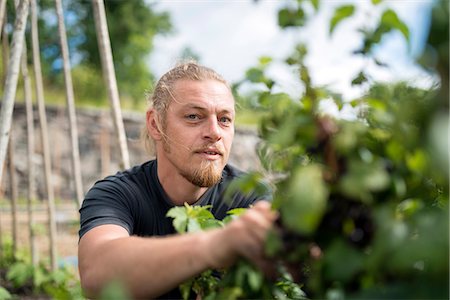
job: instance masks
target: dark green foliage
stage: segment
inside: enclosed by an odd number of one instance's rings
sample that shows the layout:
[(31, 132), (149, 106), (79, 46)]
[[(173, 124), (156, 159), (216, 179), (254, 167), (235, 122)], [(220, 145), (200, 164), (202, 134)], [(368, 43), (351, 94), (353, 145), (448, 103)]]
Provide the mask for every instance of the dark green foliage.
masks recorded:
[[(366, 96), (358, 100), (362, 112), (355, 121), (337, 120), (321, 115), (317, 109), (320, 100), (333, 96), (312, 85), (304, 59), (307, 54), (306, 47), (300, 46), (287, 63), (298, 66), (301, 81), (306, 91), (298, 100), (269, 93), (260, 98), (270, 113), (262, 123), (260, 132), (263, 140), (264, 168), (283, 175), (277, 183), (274, 205), (281, 213), (278, 234), (269, 239), (271, 256), (283, 258), (290, 264), (297, 265), (297, 271), (308, 297), (316, 298), (448, 298), (448, 171), (436, 168), (436, 160), (443, 160), (433, 155), (436, 146), (430, 143), (430, 136), (436, 114), (442, 114), (443, 107), (436, 90), (423, 90), (404, 83), (390, 84), (373, 84)], [(382, 35), (397, 29), (408, 39), (408, 30), (392, 10), (386, 10), (373, 31), (365, 31), (364, 48), (357, 53), (368, 56), (373, 46), (381, 42)], [(331, 22), (330, 32), (344, 16), (352, 14), (350, 8), (339, 8)], [(367, 82), (367, 75), (362, 71), (352, 84)], [(449, 86), (444, 75), (442, 86)], [(445, 42), (448, 48), (448, 35)]]
[[(426, 90), (402, 82), (387, 84), (375, 83), (363, 70), (353, 80), (353, 84), (367, 83), (370, 87), (365, 96), (345, 104), (341, 98), (328, 90), (313, 85), (305, 61), (308, 52), (306, 45), (299, 45), (285, 63), (298, 68), (299, 79), (305, 90), (298, 100), (286, 94), (273, 92), (272, 87), (277, 84), (265, 72), (270, 60), (251, 69), (246, 73), (248, 82), (265, 85), (266, 89), (258, 93), (259, 107), (268, 111), (260, 125), (260, 134), (263, 141), (259, 150), (260, 158), (265, 171), (276, 178), (273, 207), (280, 212), (280, 218), (266, 245), (267, 254), (290, 276), (292, 284), (304, 291), (308, 297), (315, 299), (331, 298), (360, 299), (445, 299), (449, 298), (448, 143), (448, 98), (443, 97), (448, 91), (448, 10), (441, 7), (448, 5), (438, 2), (430, 32), (429, 48), (438, 49), (435, 61), (444, 62), (437, 68), (441, 81), (441, 89), (433, 88)], [(248, 266), (239, 264), (221, 280), (221, 291), (231, 298), (265, 297), (280, 298), (267, 282), (262, 284), (257, 275), (245, 276)], [(392, 9), (386, 9), (373, 27), (360, 29), (363, 34), (362, 48), (354, 53), (374, 60), (380, 66), (388, 67), (373, 57), (372, 49), (390, 32), (397, 30), (409, 41), (409, 30)], [(360, 109), (356, 120), (339, 120), (324, 115), (318, 110), (320, 101), (332, 98), (340, 109), (349, 104)], [(279, 12), (279, 23), (282, 28), (305, 25), (309, 17), (301, 9), (308, 1), (298, 1), (298, 8), (288, 7)], [(330, 23), (330, 33), (342, 21), (353, 14), (353, 7), (339, 7)], [(248, 190), (248, 181), (241, 187)], [(218, 298), (220, 294), (213, 293), (212, 297)], [(262, 178), (255, 173), (252, 178)], [(381, 1), (372, 1), (375, 6)]]

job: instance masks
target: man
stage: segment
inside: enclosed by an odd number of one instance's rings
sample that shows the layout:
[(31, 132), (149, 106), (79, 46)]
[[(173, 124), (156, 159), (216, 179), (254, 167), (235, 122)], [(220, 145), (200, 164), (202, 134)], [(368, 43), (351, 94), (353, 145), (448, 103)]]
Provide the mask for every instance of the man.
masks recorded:
[(248, 207), (258, 200), (268, 199), (267, 195), (244, 195), (236, 191), (230, 200), (223, 199), (227, 186), (242, 173), (227, 164), (234, 134), (235, 104), (230, 88), (222, 77), (212, 70), (191, 61), (177, 66), (165, 74), (158, 82), (151, 98), (152, 105), (146, 113), (146, 132), (147, 144), (153, 139), (157, 159), (97, 182), (87, 194), (80, 210), (79, 268), (82, 286), (87, 296), (95, 297), (109, 281), (118, 280), (124, 283), (135, 298), (179, 298), (178, 285), (208, 269), (216, 269), (230, 266), (240, 257), (245, 257), (261, 267), (266, 263), (263, 251), (264, 240), (276, 217), (267, 201), (259, 201), (243, 215), (223, 228), (192, 234), (176, 235), (170, 219), (165, 215), (171, 207), (187, 203), (197, 205), (212, 205), (211, 211), (217, 219), (225, 218), (227, 210), (237, 207)]

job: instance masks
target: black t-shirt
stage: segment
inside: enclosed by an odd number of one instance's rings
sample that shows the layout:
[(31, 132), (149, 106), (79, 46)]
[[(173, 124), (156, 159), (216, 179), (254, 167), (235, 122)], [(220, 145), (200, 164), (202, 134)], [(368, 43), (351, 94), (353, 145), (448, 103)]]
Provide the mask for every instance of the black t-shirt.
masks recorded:
[[(99, 225), (110, 224), (120, 225), (126, 229), (130, 235), (143, 236), (162, 236), (176, 233), (172, 223), (172, 218), (166, 217), (168, 210), (174, 206), (162, 187), (157, 176), (157, 161), (153, 160), (119, 173), (109, 176), (102, 180), (96, 182), (86, 195), (80, 210), (80, 229), (79, 234), (80, 238), (91, 229)], [(269, 189), (265, 189), (265, 193), (258, 193), (243, 194), (239, 192), (225, 193), (231, 182), (244, 173), (227, 164), (222, 173), (222, 178), (219, 183), (209, 188), (194, 205), (211, 205), (211, 211), (215, 218), (220, 220), (224, 218), (228, 210), (235, 208), (246, 207), (258, 200), (271, 200)], [(167, 294), (163, 295), (162, 298), (181, 298), (177, 288)]]

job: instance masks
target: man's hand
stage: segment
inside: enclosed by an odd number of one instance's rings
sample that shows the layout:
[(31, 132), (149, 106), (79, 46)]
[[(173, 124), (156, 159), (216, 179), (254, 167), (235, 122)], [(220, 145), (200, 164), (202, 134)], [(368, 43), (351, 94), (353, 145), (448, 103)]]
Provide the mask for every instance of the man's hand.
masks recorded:
[(211, 268), (223, 268), (231, 266), (235, 262), (239, 256), (246, 258), (264, 271), (269, 267), (264, 252), (264, 245), (267, 234), (277, 217), (277, 214), (271, 210), (271, 204), (266, 201), (259, 201), (254, 206), (249, 209), (241, 216), (224, 227), (223, 229), (211, 231), (207, 233), (207, 243), (210, 255), (210, 264)]

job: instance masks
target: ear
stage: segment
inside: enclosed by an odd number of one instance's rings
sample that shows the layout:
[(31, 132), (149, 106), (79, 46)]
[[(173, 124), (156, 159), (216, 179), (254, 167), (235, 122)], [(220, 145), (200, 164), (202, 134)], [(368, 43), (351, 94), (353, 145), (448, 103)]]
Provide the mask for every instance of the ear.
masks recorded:
[(152, 108), (146, 112), (146, 125), (148, 133), (155, 141), (158, 141), (162, 139), (162, 135), (161, 128), (159, 120), (159, 114)]

